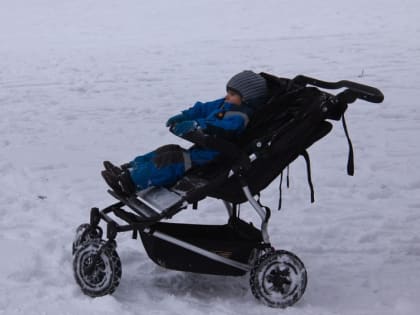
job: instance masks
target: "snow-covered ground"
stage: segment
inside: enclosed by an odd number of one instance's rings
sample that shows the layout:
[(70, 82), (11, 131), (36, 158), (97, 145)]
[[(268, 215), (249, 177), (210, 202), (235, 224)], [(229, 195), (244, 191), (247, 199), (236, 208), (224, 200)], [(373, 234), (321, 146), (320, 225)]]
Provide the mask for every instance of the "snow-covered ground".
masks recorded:
[[(420, 127), (420, 25), (419, 20), (420, 4), (417, 0), (291, 1), (259, 1), (243, 0), (221, 1), (51, 0), (0, 0), (0, 314), (306, 314), (405, 315), (418, 314), (420, 307), (420, 153), (419, 145)], [(304, 162), (298, 159), (291, 167), (291, 188), (283, 191), (283, 210), (273, 213), (269, 228), (275, 247), (294, 251), (305, 263), (309, 276), (308, 288), (301, 301), (287, 310), (270, 309), (257, 302), (250, 293), (247, 276), (239, 278), (199, 275), (165, 270), (154, 265), (138, 242), (123, 234), (117, 238), (124, 272), (120, 286), (112, 296), (93, 299), (83, 295), (73, 278), (71, 248), (75, 227), (89, 219), (89, 209), (94, 206), (103, 207), (113, 202), (100, 175), (102, 161), (106, 159), (119, 163), (166, 143), (188, 144), (168, 133), (164, 125), (167, 118), (198, 100), (211, 100), (223, 95), (226, 80), (243, 69), (270, 72), (284, 77), (305, 74), (327, 80), (349, 79), (376, 86), (385, 94), (384, 104), (373, 104), (360, 101), (351, 105), (346, 116), (355, 151), (355, 177), (346, 176), (347, 145), (340, 122), (336, 123), (333, 132), (310, 149), (317, 203), (310, 204)], [(198, 211), (184, 210), (173, 221), (221, 223), (227, 218), (219, 200), (204, 200)], [(274, 209), (277, 204), (277, 184), (276, 180), (263, 194), (264, 202)], [(255, 220), (255, 214), (246, 206), (242, 210), (243, 217)]]

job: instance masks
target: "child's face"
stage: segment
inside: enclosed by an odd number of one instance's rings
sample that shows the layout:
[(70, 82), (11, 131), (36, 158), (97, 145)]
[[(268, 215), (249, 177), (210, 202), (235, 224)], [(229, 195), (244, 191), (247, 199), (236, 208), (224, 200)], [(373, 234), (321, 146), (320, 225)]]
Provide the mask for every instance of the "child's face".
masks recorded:
[(231, 90), (228, 90), (225, 99), (225, 101), (232, 104), (237, 105), (241, 105), (242, 100), (241, 96), (237, 93)]

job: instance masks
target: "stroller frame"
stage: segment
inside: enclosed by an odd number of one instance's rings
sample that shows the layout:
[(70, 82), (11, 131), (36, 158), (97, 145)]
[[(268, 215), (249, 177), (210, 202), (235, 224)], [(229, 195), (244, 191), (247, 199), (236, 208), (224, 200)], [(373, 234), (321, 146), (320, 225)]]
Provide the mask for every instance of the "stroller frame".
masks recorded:
[[(151, 229), (150, 226), (163, 219), (168, 219), (188, 206), (187, 202), (182, 196), (166, 209), (159, 208), (147, 199), (146, 194), (133, 197), (124, 197), (120, 196), (111, 190), (107, 190), (111, 195), (120, 201), (101, 210), (92, 207), (90, 217), (90, 224), (93, 229), (97, 227), (102, 219), (107, 223), (106, 235), (109, 242), (114, 241), (118, 233), (133, 231), (133, 238), (137, 238), (137, 233), (141, 231), (157, 238), (181, 247), (213, 260), (247, 272), (251, 270), (251, 265), (247, 264), (224, 257), (164, 233)], [(257, 200), (252, 196), (248, 186), (243, 186), (242, 189), (248, 201), (261, 219), (261, 231), (262, 239), (261, 248), (271, 248), (270, 240), (267, 229), (271, 212), (269, 208), (261, 206)], [(228, 214), (229, 218), (233, 218), (238, 217), (236, 206), (228, 202), (223, 201)], [(173, 191), (164, 187), (154, 188), (162, 194), (175, 196)], [(129, 224), (126, 225), (120, 225), (109, 215), (112, 213)], [(133, 210), (136, 214), (130, 213), (123, 209), (123, 206), (127, 206)]]
[[(116, 250), (116, 238), (118, 233), (131, 232), (134, 239), (140, 236), (147, 253), (154, 262), (169, 269), (212, 274), (238, 276), (250, 272), (250, 284), (253, 295), (266, 305), (273, 307), (287, 307), (299, 300), (305, 291), (307, 280), (306, 269), (298, 257), (292, 253), (282, 250), (273, 250), (267, 230), (271, 212), (269, 208), (262, 205), (254, 196), (267, 186), (285, 167), (300, 155), (304, 155), (308, 169), (308, 178), (311, 188), (309, 157), (305, 149), (326, 135), (333, 126), (324, 119), (340, 120), (348, 105), (358, 99), (379, 104), (383, 99), (382, 93), (375, 88), (350, 81), (326, 82), (300, 75), (291, 80), (278, 78), (268, 74), (262, 74), (267, 80), (282, 85), (285, 91), (305, 89), (307, 84), (327, 89), (346, 88), (335, 96), (310, 87), (309, 94), (316, 92), (317, 102), (312, 102), (304, 118), (307, 124), (295, 129), (295, 133), (306, 132), (301, 144), (291, 146), (292, 153), (282, 150), (280, 154), (286, 155), (276, 167), (270, 167), (275, 176), (265, 176), (258, 184), (248, 182), (247, 176), (253, 164), (257, 170), (263, 164), (274, 160), (264, 160), (264, 150), (274, 150), (276, 136), (289, 133), (291, 123), (287, 122), (275, 131), (274, 138), (260, 137), (252, 141), (251, 150), (246, 150), (230, 142), (197, 132), (187, 133), (184, 138), (198, 145), (216, 150), (233, 163), (211, 182), (193, 173), (185, 176), (172, 187), (151, 187), (132, 195), (124, 195), (108, 190), (117, 202), (101, 210), (95, 207), (90, 210), (90, 222), (78, 226), (73, 244), (73, 266), (75, 279), (85, 294), (95, 297), (113, 293), (118, 286), (121, 276), (121, 263)], [(160, 222), (172, 217), (191, 203), (196, 210), (197, 202), (208, 196), (223, 200), (229, 218), (227, 225), (205, 225)], [(260, 229), (255, 228), (251, 223), (246, 223), (239, 218), (238, 204), (248, 202), (261, 219)], [(343, 117), (343, 124), (350, 146), (348, 173), (353, 174), (352, 148)], [(106, 241), (102, 239), (103, 231), (99, 224), (103, 221), (106, 225)], [(218, 185), (231, 185), (232, 191), (222, 191)], [(285, 137), (280, 140), (287, 144), (291, 143), (291, 138)], [(317, 125), (312, 129), (306, 130), (313, 123)], [(126, 223), (118, 223), (114, 216)]]

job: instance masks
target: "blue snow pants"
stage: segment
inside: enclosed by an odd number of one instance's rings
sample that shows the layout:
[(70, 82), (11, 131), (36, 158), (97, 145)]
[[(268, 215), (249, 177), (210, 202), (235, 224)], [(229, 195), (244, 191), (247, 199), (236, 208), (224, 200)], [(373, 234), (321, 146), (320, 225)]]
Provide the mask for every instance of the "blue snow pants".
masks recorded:
[(219, 155), (219, 152), (212, 150), (193, 148), (188, 150), (184, 149), (178, 145), (170, 144), (171, 145), (166, 145), (144, 155), (139, 156), (129, 163), (129, 169), (132, 180), (136, 186), (137, 190), (142, 190), (151, 186), (169, 186), (173, 184), (178, 180), (184, 176), (185, 172), (192, 168), (194, 166), (203, 165), (211, 161), (217, 156)]

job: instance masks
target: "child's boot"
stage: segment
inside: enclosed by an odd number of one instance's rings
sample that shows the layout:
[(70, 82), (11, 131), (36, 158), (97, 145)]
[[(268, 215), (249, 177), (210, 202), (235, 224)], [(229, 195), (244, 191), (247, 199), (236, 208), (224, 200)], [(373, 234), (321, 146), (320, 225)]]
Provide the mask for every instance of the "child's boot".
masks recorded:
[(103, 165), (106, 171), (108, 171), (113, 174), (113, 175), (118, 176), (122, 173), (122, 170), (118, 167), (113, 164), (109, 161), (105, 161), (104, 160)]
[(118, 194), (123, 194), (123, 191), (119, 183), (118, 178), (118, 177), (114, 175), (114, 174), (107, 170), (105, 170), (100, 173), (108, 185)]
[(135, 193), (137, 189), (136, 190), (136, 186), (132, 180), (129, 171), (124, 171), (120, 174), (119, 179), (119, 181), (121, 185), (122, 189), (125, 193), (130, 195)]

